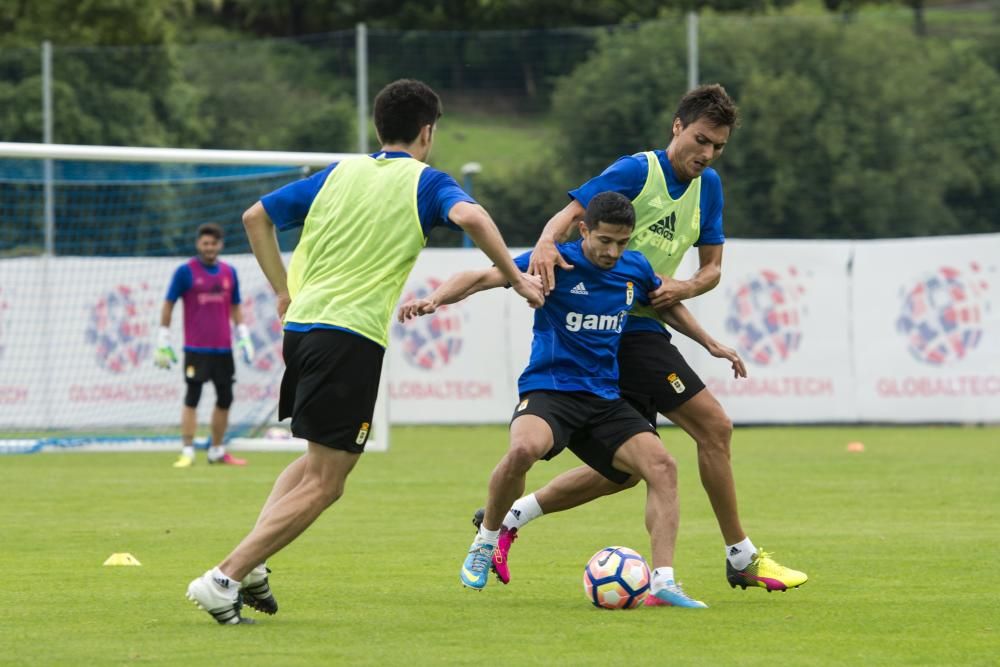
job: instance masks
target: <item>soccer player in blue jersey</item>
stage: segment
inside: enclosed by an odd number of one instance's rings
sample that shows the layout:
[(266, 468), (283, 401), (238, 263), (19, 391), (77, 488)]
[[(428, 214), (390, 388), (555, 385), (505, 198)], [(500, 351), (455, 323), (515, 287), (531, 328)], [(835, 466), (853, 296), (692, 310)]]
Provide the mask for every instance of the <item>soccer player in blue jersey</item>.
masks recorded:
[[(590, 198), (583, 221), (577, 223), (583, 239), (558, 246), (560, 253), (575, 265), (574, 271), (558, 270), (543, 308), (536, 310), (530, 361), (517, 382), (520, 396), (510, 424), (510, 447), (491, 475), (485, 515), (459, 574), (462, 584), (478, 590), (485, 586), (502, 527), (501, 522), (513, 502), (524, 492), (526, 472), (540, 459), (550, 459), (568, 447), (596, 474), (614, 485), (640, 478), (647, 484), (646, 525), (650, 535), (653, 571), (651, 593), (661, 604), (696, 609), (707, 605), (688, 597), (674, 579), (673, 562), (678, 523), (676, 463), (657, 438), (654, 426), (619, 395), (617, 352), (623, 329), (633, 307), (650, 304), (647, 295), (661, 285), (647, 259), (639, 252), (625, 250), (635, 223), (634, 208), (627, 198), (611, 191)], [(429, 298), (406, 303), (399, 310), (399, 320), (434, 312), (438, 306), (458, 301), (476, 292), (505, 285), (505, 278), (497, 268), (459, 273), (444, 283)], [(514, 258), (518, 268), (528, 269), (531, 252)]]
[[(671, 140), (667, 148), (621, 157), (601, 174), (568, 193), (572, 201), (548, 222), (532, 254), (530, 272), (541, 276), (546, 292), (554, 288), (556, 267), (573, 274), (575, 264), (563, 256), (557, 243), (566, 238), (596, 193), (615, 191), (631, 200), (636, 210), (636, 230), (628, 247), (644, 254), (663, 281), (651, 298), (655, 310), (705, 293), (720, 283), (724, 238), (722, 226), (723, 198), (720, 175), (710, 166), (722, 153), (739, 118), (735, 103), (719, 84), (696, 87), (683, 96), (674, 115)], [(726, 547), (726, 577), (731, 586), (784, 590), (806, 583), (807, 574), (782, 566), (752, 543), (740, 521), (731, 460), (732, 423), (725, 410), (679, 353), (653, 309), (640, 309), (627, 323), (618, 354), (621, 392), (652, 422), (658, 412), (686, 431), (696, 441), (701, 479), (715, 513)], [(635, 485), (635, 478), (622, 486), (583, 466), (561, 474), (541, 489), (518, 500), (505, 520), (496, 562), (497, 575), (506, 583), (509, 579), (507, 553), (520, 528), (543, 514), (566, 510)], [(672, 278), (684, 254), (693, 245), (698, 247), (700, 267), (689, 279), (679, 280)], [(733, 351), (723, 348), (709, 353), (742, 364)]]
[[(382, 147), (377, 153), (340, 160), (317, 174), (269, 193), (244, 213), (243, 221), (256, 259), (277, 295), (278, 311), (284, 322), (283, 355), (287, 367), (280, 388), (279, 418), (291, 417), (291, 433), (308, 441), (308, 451), (280, 473), (253, 529), (225, 559), (189, 584), (188, 596), (223, 625), (243, 622), (238, 600), (266, 614), (276, 613), (277, 605), (269, 585), (265, 560), (297, 538), (322, 512), (342, 495), (346, 479), (364, 450), (372, 419), (389, 325), (403, 286), (432, 227), (439, 225), (464, 230), (496, 265), (497, 269), (534, 308), (544, 302), (539, 281), (518, 271), (492, 218), (450, 176), (426, 166), (442, 104), (434, 90), (417, 80), (399, 80), (388, 85), (375, 97), (374, 122)], [(302, 233), (287, 272), (281, 257), (275, 231), (302, 227)]]
[(237, 345), (246, 363), (252, 363), (254, 351), (248, 328), (243, 322), (238, 278), (235, 268), (219, 259), (223, 244), (223, 229), (217, 224), (207, 223), (198, 227), (196, 239), (197, 256), (178, 267), (174, 273), (161, 310), (160, 327), (154, 361), (157, 366), (168, 369), (177, 361), (170, 339), (170, 327), (173, 309), (177, 300), (182, 298), (184, 305), (184, 374), (187, 388), (181, 418), (182, 452), (173, 465), (178, 468), (190, 467), (195, 461), (193, 442), (197, 427), (197, 408), (204, 383), (212, 380), (216, 393), (216, 402), (211, 419), (211, 437), (207, 462), (242, 466), (247, 462), (226, 452), (223, 442), (233, 397), (234, 369), (230, 320), (236, 325), (238, 336)]

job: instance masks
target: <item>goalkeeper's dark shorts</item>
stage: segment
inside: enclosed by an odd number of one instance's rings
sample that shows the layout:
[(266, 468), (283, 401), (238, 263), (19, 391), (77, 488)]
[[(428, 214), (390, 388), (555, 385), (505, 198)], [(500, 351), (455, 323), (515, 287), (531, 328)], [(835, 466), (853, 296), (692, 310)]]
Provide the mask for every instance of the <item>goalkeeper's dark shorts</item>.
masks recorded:
[(314, 329), (308, 332), (284, 331), (283, 352), (286, 368), (280, 387), (279, 419), (291, 418), (292, 435), (332, 448), (355, 453), (363, 452), (370, 432), (385, 349), (369, 339), (345, 331), (329, 329)]
[(186, 382), (200, 384), (210, 381), (214, 383), (217, 388), (227, 386), (231, 387), (235, 380), (235, 367), (232, 352), (216, 353), (204, 353), (184, 350), (184, 374)]
[(231, 406), (233, 401), (233, 385), (235, 381), (235, 367), (232, 352), (216, 353), (203, 353), (185, 350), (183, 368), (187, 389), (184, 399), (184, 405), (191, 408), (196, 408), (200, 401), (203, 383), (212, 381), (216, 392), (216, 407), (227, 411)]

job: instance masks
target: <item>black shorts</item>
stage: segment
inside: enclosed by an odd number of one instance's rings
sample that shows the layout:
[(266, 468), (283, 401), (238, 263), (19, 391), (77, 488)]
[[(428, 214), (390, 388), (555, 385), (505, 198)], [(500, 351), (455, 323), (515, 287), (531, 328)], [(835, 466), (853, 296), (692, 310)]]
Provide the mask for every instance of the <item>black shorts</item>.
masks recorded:
[(623, 398), (628, 401), (645, 417), (655, 424), (657, 413), (667, 415), (705, 388), (705, 384), (687, 363), (665, 333), (645, 332), (632, 332), (622, 336), (618, 352), (619, 374), (619, 384)]
[(232, 353), (213, 354), (185, 351), (184, 356), (184, 371), (185, 381), (190, 384), (202, 384), (211, 380), (216, 387), (231, 387), (235, 380), (235, 367)]
[(550, 460), (567, 447), (586, 464), (613, 482), (621, 484), (628, 480), (630, 475), (613, 467), (613, 459), (617, 449), (635, 434), (647, 432), (656, 434), (654, 426), (623, 399), (604, 399), (585, 392), (534, 391), (522, 396), (513, 414), (511, 422), (523, 415), (534, 415), (546, 421), (553, 432), (554, 445), (542, 459)]
[(283, 352), (286, 368), (281, 382), (279, 404), (279, 419), (291, 418), (291, 431), (294, 436), (336, 449), (356, 453), (363, 452), (370, 431), (379, 384), (384, 348), (367, 338), (340, 330), (314, 329), (308, 332), (284, 331)]

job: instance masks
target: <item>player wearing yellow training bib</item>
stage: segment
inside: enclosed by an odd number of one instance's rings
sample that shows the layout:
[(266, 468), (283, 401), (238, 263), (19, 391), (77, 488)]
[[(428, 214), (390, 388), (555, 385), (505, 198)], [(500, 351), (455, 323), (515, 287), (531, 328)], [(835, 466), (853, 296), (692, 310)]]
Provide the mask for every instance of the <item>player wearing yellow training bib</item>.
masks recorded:
[[(650, 295), (650, 306), (637, 310), (627, 321), (618, 352), (621, 395), (653, 422), (659, 412), (688, 433), (697, 443), (701, 480), (711, 502), (726, 546), (726, 577), (731, 586), (755, 586), (777, 591), (798, 586), (807, 580), (806, 574), (781, 566), (753, 544), (741, 525), (730, 458), (732, 424), (726, 412), (671, 342), (669, 333), (655, 311), (697, 296), (715, 287), (720, 280), (724, 238), (722, 227), (723, 196), (720, 177), (710, 166), (722, 153), (738, 120), (737, 107), (720, 85), (705, 85), (688, 92), (680, 101), (672, 122), (672, 138), (667, 148), (622, 157), (596, 177), (569, 193), (572, 201), (549, 221), (533, 253), (530, 271), (541, 276), (547, 293), (552, 288), (555, 269), (573, 270), (555, 248), (581, 216), (593, 195), (610, 190), (630, 198), (636, 211), (636, 227), (628, 248), (642, 252), (664, 283)], [(562, 474), (538, 491), (516, 501), (503, 527), (513, 535), (527, 522), (547, 512), (564, 510), (633, 486), (635, 480), (619, 486), (584, 466)], [(668, 324), (702, 344), (712, 355), (729, 360), (737, 376), (746, 370), (735, 351), (714, 342), (688, 315)], [(693, 276), (680, 281), (673, 276), (683, 256), (693, 246), (697, 246), (700, 266)], [(506, 564), (506, 554), (501, 548), (496, 555)], [(512, 536), (499, 544), (512, 544)]]
[[(343, 492), (345, 481), (364, 449), (372, 419), (389, 323), (405, 282), (432, 226), (445, 225), (464, 230), (492, 261), (517, 292), (536, 308), (544, 303), (538, 281), (518, 271), (492, 219), (452, 178), (425, 165), (442, 108), (437, 93), (419, 81), (400, 80), (386, 86), (374, 100), (374, 122), (382, 147), (376, 154), (347, 158), (310, 177), (270, 193), (244, 213), (243, 220), (255, 256), (277, 296), (279, 314), (285, 322), (284, 355), (286, 370), (280, 389), (279, 418), (291, 417), (292, 434), (308, 441), (308, 451), (280, 473), (251, 533), (218, 565), (190, 583), (187, 596), (222, 624), (244, 623), (240, 603), (268, 614), (278, 611), (271, 592), (265, 560), (299, 536)], [(286, 272), (274, 231), (301, 228), (301, 238)]]

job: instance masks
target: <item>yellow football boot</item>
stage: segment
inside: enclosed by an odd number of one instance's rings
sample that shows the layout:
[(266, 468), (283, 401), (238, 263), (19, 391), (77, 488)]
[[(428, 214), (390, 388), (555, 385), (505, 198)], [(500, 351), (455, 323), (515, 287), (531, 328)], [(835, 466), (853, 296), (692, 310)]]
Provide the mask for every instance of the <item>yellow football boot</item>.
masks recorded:
[(191, 457), (181, 454), (178, 458), (173, 464), (173, 468), (184, 468), (191, 467), (195, 460)]
[(747, 567), (738, 571), (727, 559), (726, 564), (728, 583), (734, 588), (738, 586), (745, 590), (748, 586), (755, 587), (763, 587), (769, 592), (776, 590), (784, 591), (790, 588), (799, 587), (807, 581), (808, 577), (805, 573), (785, 567), (773, 560), (768, 552), (759, 550)]

